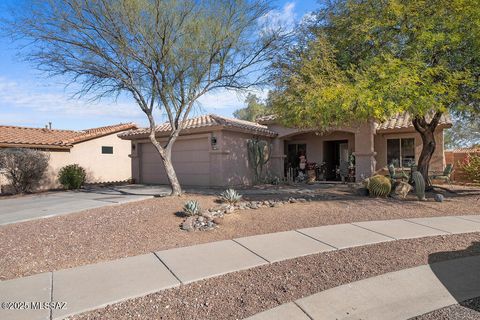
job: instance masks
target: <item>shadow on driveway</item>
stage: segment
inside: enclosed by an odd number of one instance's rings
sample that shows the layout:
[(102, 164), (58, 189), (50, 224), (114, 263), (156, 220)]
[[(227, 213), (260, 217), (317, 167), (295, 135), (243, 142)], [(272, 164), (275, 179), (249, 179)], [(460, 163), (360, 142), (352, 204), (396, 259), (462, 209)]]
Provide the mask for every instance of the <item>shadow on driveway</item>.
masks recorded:
[[(479, 297), (480, 287), (480, 260), (470, 256), (476, 256), (480, 255), (480, 242), (473, 242), (470, 246), (463, 250), (433, 253), (429, 255), (429, 263), (432, 270), (436, 276), (460, 305), (471, 309), (480, 312), (480, 306), (473, 304), (463, 303), (467, 300)], [(472, 257), (463, 259), (455, 259), (461, 257)], [(440, 263), (445, 260), (448, 263)]]

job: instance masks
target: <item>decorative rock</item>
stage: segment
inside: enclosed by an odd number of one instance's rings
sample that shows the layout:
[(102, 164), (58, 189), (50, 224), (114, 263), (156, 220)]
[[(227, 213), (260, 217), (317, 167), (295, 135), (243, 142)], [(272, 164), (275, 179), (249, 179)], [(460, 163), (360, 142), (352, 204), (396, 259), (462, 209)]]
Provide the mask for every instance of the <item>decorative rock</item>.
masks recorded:
[(363, 188), (360, 188), (356, 189), (356, 191), (357, 195), (361, 196), (365, 196), (365, 197), (369, 195), (369, 192), (367, 188), (361, 187)]
[(223, 219), (225, 218), (222, 217), (217, 217), (213, 219), (213, 223), (218, 224), (216, 225), (221, 225), (223, 223)]
[(444, 196), (441, 194), (435, 194), (434, 196), (434, 200), (437, 202), (443, 202), (444, 200)]
[(186, 231), (194, 231), (194, 223), (196, 219), (195, 215), (190, 217), (186, 218), (182, 224), (181, 228)]
[(308, 202), (307, 201), (306, 199), (302, 198), (297, 198), (297, 202), (304, 203)]

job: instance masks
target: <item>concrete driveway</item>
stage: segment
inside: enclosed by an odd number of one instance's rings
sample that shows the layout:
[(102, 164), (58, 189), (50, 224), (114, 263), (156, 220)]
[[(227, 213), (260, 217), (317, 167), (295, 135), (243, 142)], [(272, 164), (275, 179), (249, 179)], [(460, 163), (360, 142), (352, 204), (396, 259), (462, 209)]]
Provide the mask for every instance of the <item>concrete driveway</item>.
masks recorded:
[(76, 191), (67, 191), (49, 192), (33, 195), (29, 195), (21, 197), (0, 199), (0, 225), (4, 225), (14, 223), (36, 219), (62, 215), (89, 209), (141, 200), (169, 194), (170, 188), (165, 186), (125, 185), (127, 186), (108, 187), (102, 188), (99, 187)]

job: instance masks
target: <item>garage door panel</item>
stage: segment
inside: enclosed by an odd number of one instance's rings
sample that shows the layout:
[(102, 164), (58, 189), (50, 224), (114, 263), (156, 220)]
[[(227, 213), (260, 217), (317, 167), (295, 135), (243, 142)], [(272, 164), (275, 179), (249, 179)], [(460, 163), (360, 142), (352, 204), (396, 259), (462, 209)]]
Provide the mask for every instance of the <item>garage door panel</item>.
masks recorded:
[[(173, 148), (172, 155), (172, 161), (180, 183), (184, 185), (209, 185), (210, 165), (209, 139), (195, 139), (193, 140), (181, 140), (176, 142)], [(143, 183), (162, 184), (168, 184), (168, 179), (160, 157), (154, 146), (150, 143), (145, 143), (140, 146), (141, 158), (141, 179)]]
[(172, 161), (175, 163), (189, 163), (193, 160), (200, 162), (209, 162), (210, 158), (210, 156), (208, 152), (198, 151), (177, 151), (172, 153)]

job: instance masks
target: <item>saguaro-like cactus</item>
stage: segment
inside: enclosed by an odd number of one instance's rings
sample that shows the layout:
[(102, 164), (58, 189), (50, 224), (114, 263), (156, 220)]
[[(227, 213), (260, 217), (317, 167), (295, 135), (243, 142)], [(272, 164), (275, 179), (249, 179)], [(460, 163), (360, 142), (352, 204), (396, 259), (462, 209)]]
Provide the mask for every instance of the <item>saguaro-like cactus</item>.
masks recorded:
[(248, 153), (248, 157), (250, 164), (254, 170), (254, 174), (255, 182), (259, 182), (263, 172), (265, 166), (268, 162), (270, 160), (271, 148), (268, 142), (264, 140), (254, 139), (250, 139), (247, 143)]
[(418, 171), (414, 171), (412, 174), (412, 178), (414, 182), (415, 186), (415, 191), (418, 199), (421, 200), (426, 200), (425, 195), (425, 180), (421, 173)]

